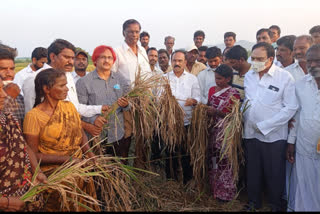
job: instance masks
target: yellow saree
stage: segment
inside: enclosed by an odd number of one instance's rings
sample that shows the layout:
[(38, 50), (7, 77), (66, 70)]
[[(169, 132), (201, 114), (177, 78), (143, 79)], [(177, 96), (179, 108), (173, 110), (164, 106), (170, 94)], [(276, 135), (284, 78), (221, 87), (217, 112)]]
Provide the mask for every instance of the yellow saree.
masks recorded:
[[(24, 134), (39, 135), (39, 143), (38, 148), (41, 153), (45, 154), (62, 155), (71, 156), (79, 158), (82, 158), (81, 143), (82, 142), (81, 121), (80, 117), (76, 109), (72, 103), (67, 101), (59, 101), (54, 112), (51, 117), (50, 117), (36, 107), (26, 114), (24, 125)], [(46, 211), (62, 211), (59, 210), (61, 203), (59, 192), (50, 192), (50, 196), (46, 205)], [(95, 188), (91, 178), (89, 182), (85, 182), (79, 179), (78, 186), (88, 194), (96, 198)], [(48, 164), (42, 164), (41, 167), (42, 171), (48, 176), (60, 165)], [(73, 211), (84, 211), (87, 210), (79, 206), (77, 207), (71, 206)], [(99, 211), (99, 207), (92, 207), (95, 210)], [(80, 199), (80, 203), (85, 203)], [(91, 206), (87, 204), (90, 208)]]

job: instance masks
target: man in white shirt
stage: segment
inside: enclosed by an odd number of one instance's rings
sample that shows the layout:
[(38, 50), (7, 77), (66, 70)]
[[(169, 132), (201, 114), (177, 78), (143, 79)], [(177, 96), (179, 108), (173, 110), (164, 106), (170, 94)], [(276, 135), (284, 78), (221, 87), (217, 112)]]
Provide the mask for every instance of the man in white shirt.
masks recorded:
[[(61, 70), (66, 72), (67, 82), (67, 86), (69, 90), (66, 100), (72, 102), (81, 116), (90, 117), (108, 110), (108, 106), (103, 106), (99, 105), (95, 106), (84, 105), (79, 103), (75, 85), (72, 77), (71, 72), (73, 68), (75, 52), (75, 47), (69, 42), (65, 40), (61, 39), (56, 39), (48, 48), (48, 63), (52, 68)], [(26, 113), (33, 108), (35, 100), (35, 89), (34, 80), (37, 74), (43, 70), (39, 69), (36, 73), (26, 79), (23, 88), (25, 96), (24, 95), (25, 107)], [(98, 133), (102, 130), (102, 126), (95, 125), (88, 123), (82, 122), (82, 125), (85, 130), (90, 133)], [(100, 121), (95, 121), (95, 124), (100, 124)], [(91, 134), (94, 136), (96, 134)]]
[(262, 205), (262, 189), (263, 179), (266, 183), (269, 201), (272, 211), (279, 211), (281, 206), (281, 199), (285, 185), (285, 157), (286, 143), (288, 135), (288, 122), (294, 115), (298, 107), (297, 101), (295, 93), (294, 80), (291, 74), (287, 71), (280, 68), (273, 64), (275, 53), (274, 48), (269, 44), (262, 42), (253, 46), (251, 55), (252, 59), (251, 68), (245, 76), (244, 82), (245, 92), (245, 104), (248, 100), (248, 108), (244, 114), (244, 134), (243, 138), (245, 139), (247, 172), (248, 209), (259, 209)]
[[(38, 47), (33, 50), (31, 57), (32, 62), (26, 67), (18, 72), (16, 74), (13, 81), (15, 83), (22, 89), (24, 83), (24, 80), (29, 77), (33, 73), (42, 68), (42, 67), (46, 68), (50, 67), (46, 64), (47, 62), (47, 49), (42, 47)], [(23, 95), (23, 93), (21, 89), (21, 95)]]
[(208, 103), (208, 93), (210, 88), (214, 86), (216, 86), (215, 79), (215, 72), (214, 74), (215, 69), (219, 66), (222, 61), (222, 55), (221, 51), (222, 50), (217, 47), (209, 47), (206, 52), (206, 56), (209, 67), (199, 73), (197, 77), (199, 82), (200, 89), (201, 95), (201, 103), (206, 104)]
[(156, 48), (152, 47), (147, 49), (147, 53), (148, 57), (151, 70), (153, 74), (163, 74), (163, 73), (156, 65), (158, 61), (158, 52)]
[(294, 59), (293, 54), (293, 45), (296, 38), (297, 37), (293, 35), (289, 35), (287, 36), (281, 37), (281, 38), (277, 40), (277, 48), (276, 55), (277, 61), (276, 65), (288, 71), (293, 77), (296, 82), (305, 76), (305, 74), (301, 67), (299, 66), (298, 61)]
[(320, 211), (320, 185), (319, 181), (320, 175), (320, 106), (320, 44), (314, 45), (308, 50), (306, 55), (307, 61), (307, 66), (308, 74), (304, 76), (301, 80), (296, 82), (296, 93), (300, 107), (295, 116), (295, 121), (294, 126), (290, 131), (288, 139), (287, 158), (288, 161), (293, 164), (286, 176), (290, 178), (288, 208), (289, 211)]
[(138, 44), (139, 37), (141, 26), (139, 22), (133, 19), (131, 19), (124, 22), (123, 27), (123, 33), (125, 40), (122, 46), (115, 48), (115, 53), (116, 51), (117, 58), (113, 66), (112, 71), (116, 72), (120, 72), (132, 83), (134, 82), (136, 73), (137, 73), (139, 68), (140, 68), (142, 74), (151, 73), (148, 57), (144, 48)]
[[(193, 75), (189, 73), (184, 69), (186, 64), (186, 52), (178, 50), (173, 53), (172, 57), (172, 61), (173, 71), (170, 72), (164, 75), (169, 81), (172, 92), (179, 104), (183, 109), (185, 113), (184, 122), (185, 130), (189, 126), (192, 115), (192, 110), (197, 103), (200, 102), (200, 91), (199, 84), (197, 78)], [(185, 142), (181, 142), (180, 146), (176, 148), (172, 155), (174, 157), (180, 152), (181, 156), (181, 160), (183, 171), (183, 181), (185, 185), (192, 177), (192, 168), (190, 165), (190, 156), (185, 149)], [(177, 159), (178, 158), (173, 158), (173, 170), (176, 178), (178, 169)], [(169, 161), (166, 161), (166, 169), (167, 177), (170, 177), (170, 172)], [(167, 150), (167, 155), (169, 152)]]
[(293, 50), (295, 59), (297, 59), (298, 62), (300, 67), (301, 67), (305, 74), (307, 74), (307, 70), (306, 63), (307, 65), (306, 58), (306, 53), (308, 49), (312, 46), (313, 42), (312, 37), (308, 35), (300, 35), (302, 36), (298, 36), (295, 41), (293, 46)]
[(86, 70), (88, 66), (88, 56), (86, 52), (82, 50), (78, 50), (75, 55), (74, 64), (75, 70), (71, 73), (73, 77), (75, 85), (80, 78), (85, 76), (85, 75), (89, 73)]

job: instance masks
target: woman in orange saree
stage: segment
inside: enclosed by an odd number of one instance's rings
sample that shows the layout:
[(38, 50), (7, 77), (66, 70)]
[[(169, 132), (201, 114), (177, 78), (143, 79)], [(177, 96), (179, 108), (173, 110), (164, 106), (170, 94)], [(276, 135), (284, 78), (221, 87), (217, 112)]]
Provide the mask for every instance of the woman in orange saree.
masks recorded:
[[(40, 72), (35, 79), (36, 93), (36, 101), (33, 109), (27, 113), (24, 122), (24, 133), (28, 143), (37, 156), (38, 160), (41, 160), (41, 170), (48, 176), (60, 165), (67, 161), (74, 159), (80, 161), (83, 157), (84, 152), (89, 158), (94, 156), (87, 143), (87, 139), (81, 126), (81, 122), (80, 117), (76, 109), (72, 103), (64, 100), (67, 96), (68, 89), (67, 86), (67, 80), (64, 72), (50, 68)], [(58, 192), (51, 192), (46, 207), (46, 211), (60, 211), (61, 200)], [(96, 198), (95, 189), (91, 179), (89, 182), (79, 181), (77, 185), (82, 190), (88, 194)], [(80, 206), (70, 203), (71, 211), (85, 211), (86, 209)], [(99, 207), (86, 204), (80, 199), (79, 203), (83, 203), (95, 210), (99, 211)]]

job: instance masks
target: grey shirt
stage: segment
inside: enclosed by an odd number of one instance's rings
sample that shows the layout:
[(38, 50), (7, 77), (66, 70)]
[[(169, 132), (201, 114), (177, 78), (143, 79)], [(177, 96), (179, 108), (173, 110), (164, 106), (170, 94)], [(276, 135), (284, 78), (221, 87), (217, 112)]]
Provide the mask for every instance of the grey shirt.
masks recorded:
[[(130, 84), (128, 80), (119, 72), (112, 72), (108, 80), (106, 82), (104, 79), (100, 78), (96, 70), (94, 70), (82, 78), (77, 81), (76, 86), (79, 102), (86, 105), (108, 105), (110, 106), (114, 103), (121, 97), (125, 95), (130, 89)], [(124, 135), (124, 129), (123, 110), (129, 110), (129, 106), (125, 108), (119, 107), (116, 112), (116, 118), (115, 115), (111, 115), (108, 121), (108, 125), (104, 130), (108, 136), (108, 142), (111, 143), (120, 140)], [(82, 117), (83, 121), (93, 124), (95, 119), (99, 116), (98, 114), (92, 117)]]

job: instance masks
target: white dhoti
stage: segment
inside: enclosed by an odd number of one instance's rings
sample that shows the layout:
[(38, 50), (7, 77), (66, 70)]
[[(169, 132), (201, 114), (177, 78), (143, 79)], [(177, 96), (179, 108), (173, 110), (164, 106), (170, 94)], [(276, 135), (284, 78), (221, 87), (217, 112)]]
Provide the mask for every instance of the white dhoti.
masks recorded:
[(290, 170), (288, 170), (289, 174), (286, 175), (289, 179), (289, 191), (287, 188), (287, 192), (289, 196), (288, 207), (288, 211), (320, 211), (320, 159), (312, 158), (302, 155), (297, 152), (295, 158), (295, 162), (292, 168), (291, 177), (290, 174)]

